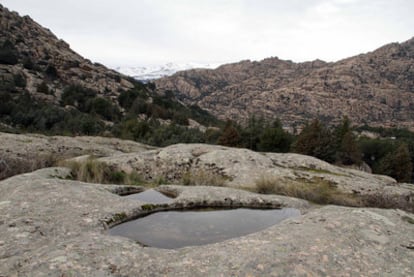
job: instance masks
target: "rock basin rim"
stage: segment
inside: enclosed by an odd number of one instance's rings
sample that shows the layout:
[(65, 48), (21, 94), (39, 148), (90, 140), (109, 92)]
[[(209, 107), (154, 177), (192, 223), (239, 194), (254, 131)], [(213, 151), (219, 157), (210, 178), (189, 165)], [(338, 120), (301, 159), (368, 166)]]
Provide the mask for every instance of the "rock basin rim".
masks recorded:
[[(177, 211), (200, 211), (208, 209), (221, 210), (228, 210), (242, 208), (258, 210), (269, 210), (273, 209), (278, 210), (285, 208), (290, 208), (287, 206), (283, 206), (279, 203), (265, 202), (256, 202), (246, 203), (238, 202), (234, 203), (230, 198), (225, 197), (223, 200), (217, 201), (210, 203), (204, 200), (182, 203), (181, 202), (175, 203), (176, 202), (162, 204), (142, 203), (137, 203), (137, 207), (141, 208), (134, 213), (128, 216), (122, 213), (118, 213), (108, 220), (104, 222), (105, 229), (109, 229), (120, 224), (147, 216), (158, 212)], [(164, 194), (162, 187), (158, 189), (154, 189)], [(115, 193), (120, 196), (130, 195), (132, 194), (123, 194)], [(121, 186), (127, 189), (129, 189), (129, 186)], [(167, 184), (163, 188), (169, 187)], [(169, 191), (165, 193), (171, 194), (171, 192)], [(176, 194), (175, 198), (180, 196)], [(129, 201), (135, 201), (134, 199)]]

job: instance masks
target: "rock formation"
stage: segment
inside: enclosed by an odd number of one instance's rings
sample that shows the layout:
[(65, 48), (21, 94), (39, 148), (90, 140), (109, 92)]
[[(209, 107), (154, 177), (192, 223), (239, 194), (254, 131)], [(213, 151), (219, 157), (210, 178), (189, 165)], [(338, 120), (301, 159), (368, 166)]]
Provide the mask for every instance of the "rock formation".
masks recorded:
[(50, 166), (61, 160), (84, 155), (90, 155), (98, 157), (103, 156), (107, 156), (120, 153), (137, 152), (153, 149), (153, 147), (134, 142), (112, 138), (96, 137), (72, 137), (58, 136), (50, 137), (36, 134), (18, 135), (14, 134), (0, 133), (0, 143), (2, 146), (0, 149), (0, 179), (10, 176), (14, 174), (27, 172), (40, 168)]
[[(339, 192), (360, 197), (381, 197), (381, 201), (385, 201), (390, 203), (371, 204), (414, 211), (414, 185), (397, 183), (394, 179), (386, 176), (372, 174), (353, 169), (338, 167), (315, 158), (298, 154), (286, 153), (259, 153), (246, 149), (200, 144), (179, 144), (161, 148), (156, 148), (133, 142), (109, 138), (91, 137), (49, 137), (37, 135), (17, 135), (0, 133), (0, 144), (6, 146), (0, 153), (3, 160), (3, 170), (5, 163), (19, 165), (26, 162), (30, 165), (34, 161), (55, 157), (51, 162), (77, 156), (86, 155), (95, 156), (98, 160), (106, 163), (112, 167), (127, 173), (135, 172), (148, 182), (156, 183), (160, 179), (167, 183), (180, 184), (198, 184), (216, 185), (256, 190), (258, 182), (263, 178), (278, 184), (297, 186), (310, 186), (322, 183), (328, 184)], [(52, 165), (46, 163), (33, 167), (27, 166), (22, 168), (28, 170)]]
[[(67, 179), (71, 171), (66, 168), (48, 168), (8, 178), (0, 182), (0, 272), (2, 276), (64, 276), (68, 275), (85, 276), (190, 276), (223, 275), (269, 276), (332, 275), (372, 275), (409, 276), (414, 274), (413, 257), (414, 214), (397, 209), (356, 208), (334, 206), (315, 206), (304, 200), (276, 195), (255, 194), (238, 188), (252, 189), (258, 176), (277, 176), (280, 183), (294, 181), (309, 184), (314, 178), (325, 179), (344, 192), (365, 194), (376, 193), (391, 196), (401, 196), (397, 201), (405, 201), (405, 208), (412, 204), (414, 187), (410, 184), (398, 184), (390, 178), (337, 167), (307, 156), (291, 154), (257, 153), (248, 150), (200, 144), (178, 145), (158, 149), (132, 142), (108, 138), (88, 137), (48, 137), (36, 135), (17, 135), (0, 133), (1, 157), (28, 159), (27, 152), (39, 153), (69, 157), (76, 155), (92, 154), (103, 156), (99, 159), (126, 171), (135, 170), (149, 180), (161, 175), (171, 183), (182, 184), (182, 175), (188, 172), (206, 171), (226, 177), (221, 185), (233, 187), (162, 185), (156, 189), (178, 196), (169, 204), (154, 205), (118, 196), (130, 191), (143, 191), (142, 187), (118, 185), (91, 184)], [(108, 228), (136, 217), (163, 210), (211, 206), (218, 207), (295, 208), (301, 211), (301, 217), (292, 218), (259, 232), (213, 244), (170, 250), (144, 247), (130, 239), (108, 235)]]
[(170, 77), (162, 78), (155, 82), (158, 89), (172, 91), (186, 103), (196, 104), (223, 119), (229, 118), (242, 122), (251, 115), (262, 115), (268, 118), (280, 118), (286, 127), (300, 126), (310, 119), (317, 117), (330, 123), (338, 123), (345, 114), (357, 125), (364, 125), (390, 127), (407, 127), (414, 130), (414, 38), (403, 43), (391, 43), (371, 52), (331, 63), (327, 63), (319, 60), (302, 63), (296, 63), (275, 58), (269, 58), (258, 62), (244, 61), (237, 63), (224, 65), (214, 70), (191, 70), (179, 72)]
[[(115, 71), (111, 70), (100, 64), (91, 62), (73, 51), (67, 43), (62, 40), (57, 38), (50, 30), (43, 27), (34, 21), (28, 16), (21, 17), (15, 12), (11, 12), (6, 8), (0, 5), (0, 46), (2, 46), (4, 51), (10, 51), (9, 56), (15, 57), (16, 61), (4, 62), (0, 62), (0, 77), (4, 80), (12, 79), (13, 76), (20, 75), (26, 80), (25, 89), (38, 99), (57, 103), (64, 87), (70, 84), (74, 84), (97, 91), (99, 95), (110, 98), (115, 99), (121, 90), (127, 90), (133, 87), (126, 77)], [(39, 92), (38, 88), (44, 81), (50, 93)]]
[(0, 273), (5, 276), (150, 276), (259, 276), (346, 275), (369, 275), (410, 276), (414, 274), (413, 251), (414, 215), (400, 210), (392, 210), (330, 206), (312, 208), (304, 201), (278, 196), (265, 196), (226, 188), (204, 187), (169, 187), (179, 195), (170, 206), (192, 207), (194, 201), (209, 203), (222, 203), (224, 207), (230, 198), (237, 203), (267, 203), (281, 207), (296, 207), (302, 211), (302, 216), (286, 220), (263, 231), (213, 244), (169, 250), (141, 246), (130, 239), (108, 235), (106, 228), (145, 212), (145, 203), (134, 200), (125, 199), (113, 193), (117, 190), (111, 185), (89, 184), (64, 179), (69, 171), (59, 168), (49, 168), (32, 173), (16, 176), (0, 182)]

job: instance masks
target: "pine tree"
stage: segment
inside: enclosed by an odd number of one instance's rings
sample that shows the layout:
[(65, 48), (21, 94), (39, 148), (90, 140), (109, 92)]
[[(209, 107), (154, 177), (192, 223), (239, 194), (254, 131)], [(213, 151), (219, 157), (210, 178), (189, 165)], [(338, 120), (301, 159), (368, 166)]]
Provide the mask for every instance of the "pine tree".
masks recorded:
[(362, 160), (362, 154), (356, 142), (355, 136), (354, 135), (352, 131), (349, 131), (343, 135), (339, 148), (337, 152), (337, 162), (342, 163), (340, 164), (348, 165), (357, 164), (357, 165), (361, 164)]
[(341, 125), (338, 126), (335, 130), (334, 134), (337, 139), (338, 143), (339, 146), (340, 144), (340, 143), (344, 137), (348, 132), (352, 131), (351, 127), (351, 123), (348, 117), (346, 115), (342, 120)]
[(233, 122), (229, 120), (228, 120), (223, 130), (221, 135), (218, 139), (217, 143), (220, 145), (232, 147), (236, 147), (240, 146), (240, 144), (241, 140), (240, 135), (236, 128), (233, 126)]
[(413, 165), (411, 161), (409, 150), (407, 144), (402, 143), (396, 150), (389, 153), (380, 161), (379, 167), (377, 171), (394, 178), (400, 182), (410, 182), (413, 168)]
[(362, 160), (362, 154), (357, 144), (355, 136), (352, 131), (351, 123), (348, 117), (344, 117), (341, 124), (334, 131), (334, 145), (336, 153), (336, 162), (344, 165), (361, 164)]
[(331, 132), (317, 119), (310, 124), (306, 126), (299, 135), (296, 141), (293, 146), (293, 150), (298, 153), (313, 156), (328, 162), (333, 162), (335, 159), (335, 150), (333, 138)]
[(265, 128), (265, 119), (262, 117), (256, 118), (255, 116), (251, 116), (253, 117), (250, 117), (245, 128), (243, 128), (241, 134), (242, 146), (252, 150), (257, 151), (259, 146), (258, 146), (260, 141), (260, 137), (262, 133)]
[(258, 150), (266, 152), (287, 152), (290, 150), (290, 146), (292, 142), (292, 136), (283, 130), (281, 122), (279, 120), (275, 120), (272, 124), (265, 127), (260, 136), (260, 140), (258, 146)]

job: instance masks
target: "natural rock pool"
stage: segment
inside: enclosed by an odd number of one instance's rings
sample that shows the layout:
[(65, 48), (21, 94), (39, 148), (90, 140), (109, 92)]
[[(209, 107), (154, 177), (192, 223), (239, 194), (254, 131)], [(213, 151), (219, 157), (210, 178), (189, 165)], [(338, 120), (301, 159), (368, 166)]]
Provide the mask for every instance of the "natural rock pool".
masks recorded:
[(127, 237), (147, 246), (160, 248), (171, 249), (194, 245), (200, 245), (223, 241), (228, 239), (245, 235), (259, 231), (274, 225), (287, 218), (301, 215), (299, 210), (290, 208), (266, 210), (239, 208), (241, 209), (223, 210), (176, 211), (158, 212), (144, 217), (115, 226), (109, 230), (109, 235), (122, 236)]

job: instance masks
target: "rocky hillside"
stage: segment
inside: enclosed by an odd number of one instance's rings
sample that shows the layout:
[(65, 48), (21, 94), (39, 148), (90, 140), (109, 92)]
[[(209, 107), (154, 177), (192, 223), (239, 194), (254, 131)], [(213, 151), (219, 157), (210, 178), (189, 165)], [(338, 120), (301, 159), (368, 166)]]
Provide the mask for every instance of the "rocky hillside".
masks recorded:
[(345, 114), (357, 125), (367, 124), (373, 126), (396, 127), (407, 127), (414, 130), (414, 39), (401, 43), (392, 43), (367, 54), (363, 54), (333, 63), (328, 63), (317, 60), (312, 62), (298, 63), (271, 58), (258, 62), (244, 61), (233, 64), (224, 65), (214, 70), (191, 70), (177, 73), (173, 76), (156, 80), (156, 87), (162, 90), (171, 90), (186, 103), (196, 104), (222, 118), (229, 118), (242, 121), (251, 115), (262, 115), (272, 118), (279, 117), (286, 126), (300, 125), (312, 118), (319, 118), (331, 123), (337, 123)]
[(27, 131), (51, 134), (80, 135), (107, 135), (143, 141), (147, 143), (159, 145), (168, 141), (182, 142), (198, 138), (206, 126), (219, 124), (219, 120), (196, 106), (187, 106), (170, 94), (157, 93), (153, 84), (144, 84), (134, 79), (86, 59), (71, 50), (68, 44), (58, 38), (49, 30), (41, 26), (27, 16), (22, 17), (0, 5), (0, 130), (11, 132)]
[[(23, 87), (32, 95), (39, 99), (47, 99), (55, 102), (59, 100), (65, 86), (69, 84), (76, 84), (86, 88), (93, 89), (103, 96), (115, 98), (121, 90), (127, 90), (133, 88), (133, 84), (124, 76), (97, 63), (93, 63), (74, 52), (66, 42), (58, 38), (49, 30), (39, 25), (28, 16), (21, 17), (16, 12), (11, 12), (6, 8), (0, 5), (0, 74), (3, 82), (12, 82), (14, 76), (19, 76), (27, 82)], [(50, 93), (45, 93), (45, 90), (39, 90), (40, 85), (45, 82)]]

